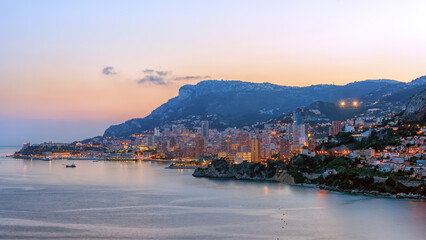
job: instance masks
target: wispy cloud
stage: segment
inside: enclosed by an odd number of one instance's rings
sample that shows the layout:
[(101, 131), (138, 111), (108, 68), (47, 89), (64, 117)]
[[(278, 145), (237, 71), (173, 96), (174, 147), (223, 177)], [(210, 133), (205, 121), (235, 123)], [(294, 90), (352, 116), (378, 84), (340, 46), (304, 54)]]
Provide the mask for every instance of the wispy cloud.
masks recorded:
[(170, 71), (156, 71), (156, 74), (160, 76), (165, 76), (169, 75)]
[(184, 76), (177, 76), (172, 74), (172, 71), (161, 70), (153, 69), (145, 69), (141, 71), (143, 75), (143, 77), (136, 81), (140, 84), (148, 83), (152, 83), (158, 85), (167, 85), (171, 84), (176, 81), (184, 81), (199, 80), (203, 80), (211, 77), (207, 75), (203, 76), (192, 75)]
[(165, 81), (167, 81), (166, 76), (171, 72), (169, 71), (162, 71), (151, 69), (145, 69), (141, 71), (144, 75), (140, 80), (139, 78), (138, 83), (141, 84), (148, 83), (146, 82), (152, 83), (158, 85), (164, 85), (169, 84)]
[(142, 78), (143, 79), (138, 80), (138, 83), (141, 84), (148, 82), (158, 85), (164, 85), (168, 84), (166, 83), (164, 78), (160, 76), (148, 75), (147, 75)]
[(204, 76), (189, 76), (177, 77), (173, 79), (177, 81), (186, 80), (198, 80), (210, 78), (210, 76), (206, 75)]
[(115, 67), (109, 66), (107, 66), (103, 68), (102, 73), (102, 74), (107, 75), (112, 75), (116, 74), (116, 72), (114, 68)]

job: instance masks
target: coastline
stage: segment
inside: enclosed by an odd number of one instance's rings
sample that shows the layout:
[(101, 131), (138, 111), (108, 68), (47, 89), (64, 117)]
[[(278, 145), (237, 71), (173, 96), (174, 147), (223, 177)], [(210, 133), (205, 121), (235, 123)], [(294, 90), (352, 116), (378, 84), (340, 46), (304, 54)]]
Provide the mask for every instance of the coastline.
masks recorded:
[(354, 194), (360, 195), (364, 195), (378, 197), (384, 197), (400, 199), (409, 199), (414, 200), (412, 199), (421, 200), (426, 199), (426, 196), (420, 195), (421, 194), (416, 194), (408, 193), (410, 194), (402, 193), (398, 193), (394, 194), (390, 193), (376, 191), (372, 191), (355, 189), (351, 189), (349, 190), (336, 188), (323, 185), (316, 185), (317, 188), (331, 192), (340, 192)]
[(195, 169), (199, 167), (195, 166), (176, 166), (172, 164), (173, 165), (171, 165), (167, 167), (164, 168), (168, 169)]
[(214, 161), (206, 168), (196, 168), (192, 175), (195, 177), (218, 178), (240, 180), (246, 180), (262, 182), (273, 182), (282, 183), (295, 186), (307, 187), (320, 189), (332, 192), (341, 192), (353, 194), (359, 194), (380, 197), (387, 197), (401, 199), (416, 199), (421, 200), (426, 199), (426, 196), (420, 193), (412, 192), (407, 193), (403, 192), (395, 192), (372, 190), (368, 190), (357, 188), (350, 188), (346, 189), (335, 186), (329, 186), (319, 183), (304, 183), (295, 181), (295, 177), (284, 169), (279, 164), (272, 162), (267, 166), (257, 163), (244, 162), (240, 164), (233, 164), (229, 163), (224, 160), (220, 160)]
[(422, 200), (426, 199), (426, 197), (418, 194), (412, 194), (400, 193), (394, 194), (376, 191), (370, 191), (355, 189), (346, 190), (333, 187), (326, 186), (321, 184), (303, 183), (297, 183), (291, 184), (284, 182), (271, 179), (246, 178), (225, 177), (223, 176), (192, 176), (196, 177), (218, 179), (225, 179), (239, 181), (267, 182), (281, 183), (296, 187), (313, 188), (330, 192), (337, 192), (350, 194), (370, 196), (373, 197), (379, 197), (390, 198), (410, 200)]

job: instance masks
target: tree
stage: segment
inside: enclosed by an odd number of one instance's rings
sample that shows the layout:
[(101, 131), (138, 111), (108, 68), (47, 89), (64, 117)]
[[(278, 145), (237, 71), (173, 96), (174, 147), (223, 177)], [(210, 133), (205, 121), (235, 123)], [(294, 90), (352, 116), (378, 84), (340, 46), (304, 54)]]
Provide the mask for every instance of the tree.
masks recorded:
[(396, 181), (393, 177), (389, 177), (385, 182), (386, 185), (390, 187), (395, 187), (396, 185)]

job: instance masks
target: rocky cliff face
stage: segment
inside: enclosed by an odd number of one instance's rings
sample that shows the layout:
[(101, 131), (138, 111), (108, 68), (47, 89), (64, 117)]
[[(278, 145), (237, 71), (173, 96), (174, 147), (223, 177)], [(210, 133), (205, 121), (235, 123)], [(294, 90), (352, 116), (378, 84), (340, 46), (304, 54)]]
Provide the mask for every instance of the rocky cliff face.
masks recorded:
[(406, 110), (403, 112), (402, 117), (403, 120), (406, 121), (426, 122), (426, 89), (421, 92), (417, 94), (412, 97), (407, 105)]
[(259, 163), (254, 163), (244, 162), (240, 164), (233, 164), (229, 163), (224, 160), (215, 160), (206, 168), (196, 168), (192, 176), (199, 177), (224, 178), (230, 178), (242, 180), (269, 181), (281, 182), (288, 184), (295, 184), (294, 179), (291, 175), (285, 172), (283, 162), (281, 165), (279, 162), (275, 163), (268, 164), (268, 166), (265, 166)]

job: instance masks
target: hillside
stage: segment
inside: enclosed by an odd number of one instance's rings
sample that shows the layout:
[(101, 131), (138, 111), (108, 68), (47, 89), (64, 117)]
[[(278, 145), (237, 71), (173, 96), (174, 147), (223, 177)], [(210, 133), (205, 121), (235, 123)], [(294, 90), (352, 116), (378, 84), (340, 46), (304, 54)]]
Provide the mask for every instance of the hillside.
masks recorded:
[(179, 95), (171, 99), (166, 103), (162, 105), (145, 118), (138, 118), (129, 120), (121, 124), (111, 126), (105, 131), (104, 136), (127, 136), (135, 133), (139, 133), (176, 120), (197, 118), (203, 120), (209, 120), (212, 128), (240, 127), (253, 124), (271, 119), (293, 110), (298, 107), (303, 107), (318, 101), (335, 103), (341, 99), (365, 99), (366, 102), (397, 93), (398, 90), (419, 89), (426, 85), (413, 84), (381, 79), (383, 80), (369, 80), (350, 83), (346, 85), (314, 85), (306, 87), (293, 87), (276, 85), (268, 83), (254, 83), (238, 81), (220, 81), (214, 80), (202, 81), (195, 85), (185, 85), (179, 89)]
[(362, 105), (355, 107), (347, 106), (349, 107), (341, 107), (336, 103), (325, 102), (321, 101), (317, 101), (304, 108), (303, 117), (305, 121), (315, 121), (319, 119), (328, 119), (334, 121), (342, 121), (348, 119), (365, 112), (367, 109)]
[(421, 92), (411, 97), (411, 98), (405, 110), (402, 115), (402, 119), (406, 121), (426, 122), (426, 89)]

